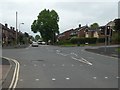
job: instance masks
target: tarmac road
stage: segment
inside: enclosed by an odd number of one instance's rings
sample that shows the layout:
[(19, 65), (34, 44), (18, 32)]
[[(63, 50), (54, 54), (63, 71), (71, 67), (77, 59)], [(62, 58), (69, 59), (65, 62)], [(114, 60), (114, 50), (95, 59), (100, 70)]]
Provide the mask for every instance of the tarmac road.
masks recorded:
[(85, 51), (85, 47), (60, 47), (54, 46), (42, 45), (38, 47), (31, 47), (31, 46), (24, 49), (4, 49), (3, 52), (3, 56), (15, 59), (20, 63), (20, 70), (18, 82), (16, 88), (118, 88), (118, 59), (113, 57), (106, 56), (100, 55), (93, 53)]

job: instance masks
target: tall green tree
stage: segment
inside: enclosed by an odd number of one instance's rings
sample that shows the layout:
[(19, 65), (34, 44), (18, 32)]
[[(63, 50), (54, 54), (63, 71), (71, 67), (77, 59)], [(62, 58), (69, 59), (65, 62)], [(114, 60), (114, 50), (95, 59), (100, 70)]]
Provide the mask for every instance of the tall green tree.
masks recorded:
[(90, 25), (90, 28), (93, 29), (98, 29), (99, 25), (98, 23), (94, 23)]
[(53, 44), (56, 40), (56, 34), (59, 34), (59, 27), (58, 23), (59, 21), (59, 17), (56, 11), (55, 10), (51, 10), (51, 12), (48, 8), (48, 10), (44, 9), (44, 10), (40, 12), (37, 18), (37, 20), (34, 20), (31, 26), (31, 30), (35, 33), (40, 32), (42, 38), (44, 39), (42, 40), (48, 42), (49, 40), (53, 42)]
[(116, 31), (120, 33), (120, 17), (119, 19), (115, 19), (114, 22), (115, 22), (115, 26), (114, 27)]

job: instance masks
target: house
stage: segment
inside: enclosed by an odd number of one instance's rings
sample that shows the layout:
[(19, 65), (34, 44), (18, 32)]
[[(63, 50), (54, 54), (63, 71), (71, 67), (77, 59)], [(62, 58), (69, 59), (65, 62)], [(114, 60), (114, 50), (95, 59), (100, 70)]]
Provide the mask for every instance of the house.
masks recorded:
[(1, 32), (2, 30), (2, 44), (3, 46), (14, 45), (15, 43), (16, 36), (16, 32), (14, 28), (15, 27), (12, 27), (8, 28), (8, 24), (2, 25), (4, 24), (1, 24), (2, 28)]
[(0, 45), (2, 41), (2, 24), (0, 22)]
[(105, 38), (105, 33), (106, 27), (110, 27), (110, 31), (109, 31), (112, 37), (112, 32), (115, 31), (114, 28), (115, 24), (115, 20), (113, 21), (108, 22), (105, 26), (100, 26), (98, 29), (94, 30), (93, 30), (86, 25), (81, 27), (81, 26), (80, 24), (78, 28), (68, 30), (60, 34), (59, 34), (57, 38), (59, 39), (57, 40), (67, 40), (73, 37), (77, 37), (82, 38), (82, 37), (89, 38), (93, 38), (91, 37), (98, 38)]
[(71, 29), (69, 30), (68, 30), (58, 35), (57, 37), (59, 41), (63, 40), (67, 40), (70, 39), (71, 36), (74, 30), (75, 29)]

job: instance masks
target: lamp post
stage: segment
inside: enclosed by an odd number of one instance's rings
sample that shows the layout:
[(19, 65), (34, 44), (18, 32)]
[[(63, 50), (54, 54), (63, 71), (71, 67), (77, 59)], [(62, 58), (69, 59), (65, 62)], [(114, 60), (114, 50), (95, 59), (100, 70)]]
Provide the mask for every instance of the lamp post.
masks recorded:
[(20, 25), (22, 24), (23, 25), (25, 23), (19, 23), (19, 33), (20, 31)]
[[(19, 23), (19, 35), (20, 33), (20, 25), (23, 25), (25, 23)], [(18, 41), (20, 45), (20, 40), (18, 40)]]

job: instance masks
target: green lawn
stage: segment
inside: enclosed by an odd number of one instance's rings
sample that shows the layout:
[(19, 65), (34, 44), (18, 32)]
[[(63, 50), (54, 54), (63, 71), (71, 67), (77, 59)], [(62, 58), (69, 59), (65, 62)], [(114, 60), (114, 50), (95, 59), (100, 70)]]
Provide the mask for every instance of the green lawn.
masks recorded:
[(119, 52), (120, 52), (120, 47), (116, 50)]
[[(59, 45), (62, 46), (71, 47), (78, 46), (77, 44), (62, 44), (64, 45)], [(79, 46), (96, 46), (96, 44), (87, 44), (89, 45), (84, 44), (80, 44)]]

